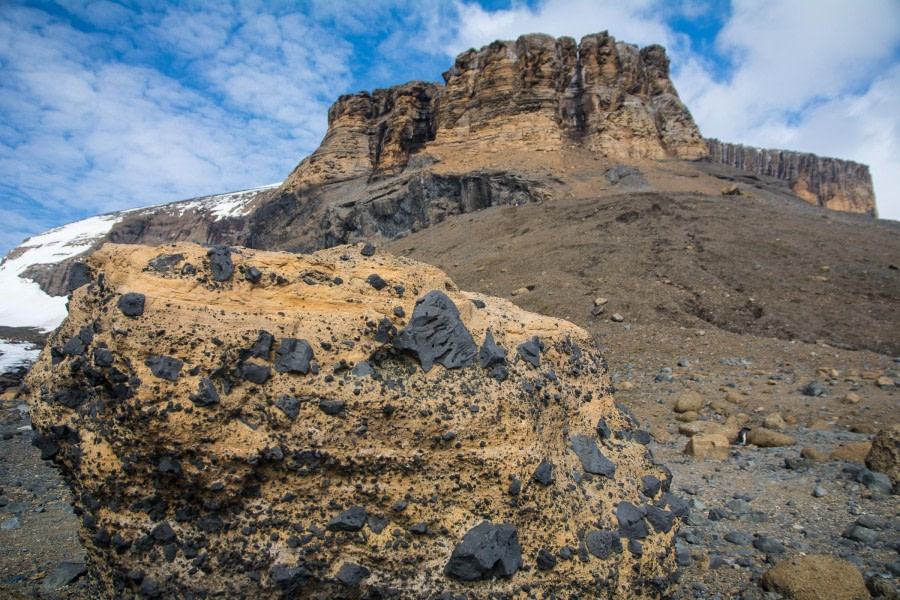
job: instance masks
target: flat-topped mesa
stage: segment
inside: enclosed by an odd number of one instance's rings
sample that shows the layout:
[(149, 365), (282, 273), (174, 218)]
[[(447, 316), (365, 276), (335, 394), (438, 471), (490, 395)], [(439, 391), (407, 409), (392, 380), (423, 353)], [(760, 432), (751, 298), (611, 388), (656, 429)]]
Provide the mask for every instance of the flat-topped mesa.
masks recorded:
[(321, 146), (298, 166), (284, 184), (284, 190), (291, 191), (357, 177), (370, 177), (396, 173), (405, 168), (411, 155), (422, 150), (485, 149), (558, 150), (574, 143), (611, 158), (698, 158), (706, 155), (706, 145), (687, 108), (682, 104), (669, 77), (669, 61), (662, 46), (643, 48), (620, 42), (605, 32), (585, 36), (578, 45), (571, 37), (554, 38), (543, 34), (526, 34), (513, 41), (497, 41), (478, 50), (471, 49), (459, 55), (451, 69), (444, 73), (445, 84), (414, 82), (385, 89), (342, 96), (329, 110), (329, 127)]
[(779, 178), (788, 182), (793, 193), (807, 202), (831, 209), (877, 216), (877, 211), (872, 180), (868, 166), (851, 161), (819, 156), (809, 153), (764, 149), (722, 142), (716, 139), (707, 139), (710, 162), (726, 165), (758, 174)]
[(614, 398), (606, 363), (587, 332), (569, 322), (529, 313), (504, 300), (460, 291), (441, 270), (359, 244), (304, 255), (182, 243), (158, 247), (107, 244), (91, 256), (84, 284), (73, 292), (68, 320), (53, 334), (28, 379), (37, 447), (60, 466), (74, 492), (92, 581), (97, 597), (349, 597), (512, 597), (527, 588), (540, 597), (659, 598), (677, 570), (674, 537), (688, 503), (668, 492), (671, 475), (645, 448), (651, 437)]

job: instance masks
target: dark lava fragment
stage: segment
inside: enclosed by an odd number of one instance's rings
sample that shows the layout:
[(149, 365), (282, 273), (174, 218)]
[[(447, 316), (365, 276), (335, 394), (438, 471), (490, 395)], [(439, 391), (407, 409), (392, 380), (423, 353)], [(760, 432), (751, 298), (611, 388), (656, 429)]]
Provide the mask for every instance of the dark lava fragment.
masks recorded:
[(261, 385), (267, 381), (271, 375), (271, 371), (269, 367), (249, 362), (241, 363), (236, 370), (236, 375), (242, 379)]
[(370, 575), (371, 571), (365, 567), (351, 562), (344, 562), (341, 566), (336, 577), (338, 581), (345, 585), (352, 587), (358, 587), (361, 581)]
[(622, 502), (617, 505), (616, 512), (616, 516), (619, 522), (619, 534), (623, 537), (631, 539), (636, 538), (643, 538), (649, 535), (649, 530), (644, 519), (644, 515), (639, 508), (628, 502)]
[(121, 296), (117, 302), (117, 306), (124, 315), (132, 318), (142, 316), (145, 308), (145, 294), (130, 292)]
[(449, 369), (468, 366), (474, 363), (477, 351), (477, 346), (472, 336), (460, 319), (459, 310), (449, 297), (441, 291), (435, 290), (418, 299), (408, 326), (394, 337), (393, 344), (396, 349), (407, 351), (416, 357), (425, 372), (429, 371), (436, 362)]
[(214, 280), (219, 282), (226, 281), (231, 277), (234, 270), (234, 265), (230, 256), (231, 250), (226, 246), (214, 246), (206, 253), (210, 260), (210, 266)]
[(198, 393), (189, 395), (189, 399), (198, 406), (209, 406), (219, 404), (220, 399), (216, 389), (212, 381), (206, 378), (200, 378)]
[(525, 342), (517, 346), (518, 354), (526, 361), (530, 363), (535, 367), (538, 367), (540, 363), (541, 341), (536, 335)]
[(279, 373), (294, 373), (305, 374), (309, 373), (312, 363), (315, 359), (313, 349), (306, 339), (282, 338), (279, 347), (276, 349), (274, 367)]
[(553, 465), (549, 460), (545, 459), (538, 465), (532, 476), (532, 479), (539, 484), (547, 486), (554, 482), (553, 471)]
[(481, 367), (485, 369), (491, 368), (497, 365), (502, 365), (506, 363), (506, 357), (507, 353), (505, 349), (496, 344), (491, 330), (488, 330), (483, 344), (478, 353), (478, 359)]
[(154, 376), (171, 381), (177, 381), (180, 375), (181, 369), (183, 364), (181, 360), (165, 356), (152, 356), (145, 360), (144, 364), (149, 368)]
[(278, 408), (287, 416), (291, 419), (295, 419), (299, 413), (300, 401), (295, 397), (286, 394), (280, 396), (274, 405)]
[(586, 536), (586, 543), (588, 551), (593, 555), (601, 559), (606, 559), (614, 553), (621, 553), (623, 549), (619, 536), (616, 532), (601, 530), (591, 530)]
[(329, 531), (346, 531), (351, 532), (361, 530), (366, 523), (367, 515), (365, 509), (360, 506), (355, 506), (343, 511), (336, 516), (327, 524), (326, 529)]
[(70, 292), (91, 282), (92, 281), (89, 267), (85, 263), (77, 262), (70, 267), (68, 276), (67, 289)]
[(444, 570), (446, 576), (465, 581), (487, 580), (494, 577), (509, 578), (522, 566), (521, 548), (515, 526), (510, 524), (499, 524), (495, 525), (487, 520), (467, 531), (460, 543), (456, 546)]
[(583, 469), (589, 473), (601, 475), (609, 478), (613, 478), (615, 473), (615, 465), (601, 453), (594, 439), (584, 435), (572, 435), (570, 439), (572, 449), (580, 459)]
[(377, 274), (372, 274), (368, 276), (367, 281), (375, 290), (379, 291), (383, 289), (387, 286), (387, 282)]

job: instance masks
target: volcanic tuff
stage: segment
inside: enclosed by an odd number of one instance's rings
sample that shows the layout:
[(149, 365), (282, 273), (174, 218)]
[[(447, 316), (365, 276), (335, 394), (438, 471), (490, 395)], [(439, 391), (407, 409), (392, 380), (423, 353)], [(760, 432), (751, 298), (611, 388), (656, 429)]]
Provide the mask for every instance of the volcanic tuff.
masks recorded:
[(509, 594), (516, 592), (625, 598), (658, 595), (676, 569), (672, 535), (687, 504), (668, 493), (669, 471), (653, 465), (632, 416), (614, 402), (605, 362), (585, 331), (567, 322), (526, 312), (503, 300), (460, 291), (439, 269), (362, 246), (342, 246), (307, 256), (185, 244), (158, 247), (108, 244), (90, 258), (89, 282), (73, 292), (68, 319), (53, 335), (28, 379), (39, 448), (61, 466), (73, 489), (93, 578), (100, 594), (172, 597), (221, 593), (229, 596), (368, 595)]

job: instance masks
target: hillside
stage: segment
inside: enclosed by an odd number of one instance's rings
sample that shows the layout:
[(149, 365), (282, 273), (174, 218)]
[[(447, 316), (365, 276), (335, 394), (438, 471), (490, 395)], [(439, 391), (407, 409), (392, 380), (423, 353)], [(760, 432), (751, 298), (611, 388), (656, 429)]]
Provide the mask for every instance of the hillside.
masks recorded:
[[(0, 338), (48, 344), (23, 388), (23, 370), (0, 378), (0, 513), (0, 592), (91, 598), (105, 594), (298, 594), (304, 589), (356, 597), (367, 577), (371, 597), (430, 593), (521, 596), (575, 592), (610, 596), (767, 599), (760, 582), (775, 564), (790, 571), (802, 557), (828, 555), (837, 582), (810, 578), (827, 597), (891, 596), (898, 576), (897, 466), (867, 459), (874, 446), (891, 449), (900, 413), (900, 224), (879, 219), (866, 165), (789, 151), (748, 148), (704, 138), (671, 82), (664, 48), (623, 43), (604, 32), (575, 40), (532, 34), (462, 53), (440, 83), (416, 82), (340, 97), (331, 108), (323, 143), (280, 184), (96, 217), (32, 237), (0, 263)], [(0, 345), (9, 363), (38, 353)], [(601, 449), (623, 465), (617, 481)], [(31, 448), (30, 409), (40, 432)], [(38, 460), (53, 458), (68, 479)], [(562, 505), (581, 510), (571, 523)]]

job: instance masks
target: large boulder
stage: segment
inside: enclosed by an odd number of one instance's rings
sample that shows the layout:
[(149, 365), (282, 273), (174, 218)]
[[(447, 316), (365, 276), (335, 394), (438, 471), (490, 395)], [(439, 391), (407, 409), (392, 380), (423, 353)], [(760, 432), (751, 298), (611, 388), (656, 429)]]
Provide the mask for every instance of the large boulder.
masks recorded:
[(832, 556), (799, 556), (787, 561), (781, 562), (764, 573), (761, 582), (764, 589), (776, 593), (790, 600), (864, 600), (870, 597), (862, 575), (854, 566), (845, 560)]
[[(68, 320), (53, 335), (27, 381), (39, 443), (60, 467), (75, 492), (92, 583), (104, 597), (252, 597), (369, 596), (436, 597), (446, 593), (470, 597), (511, 596), (525, 588), (540, 596), (658, 597), (676, 572), (673, 538), (677, 530), (668, 478), (629, 432), (635, 425), (615, 404), (606, 364), (586, 332), (568, 322), (528, 313), (503, 300), (462, 292), (440, 270), (409, 260), (342, 246), (307, 256), (229, 248), (234, 274), (225, 279), (205, 248), (186, 243), (156, 248), (107, 244), (89, 259), (91, 282), (74, 291)], [(196, 270), (147, 268), (161, 253), (182, 255)], [(143, 294), (143, 312), (128, 315), (117, 307), (123, 294)], [(514, 348), (534, 344), (540, 361), (525, 360)], [(69, 355), (60, 348), (77, 336), (84, 351)], [(377, 290), (367, 282), (374, 272), (388, 284)], [(551, 477), (531, 477), (544, 464)], [(641, 551), (626, 538), (639, 533)]]

